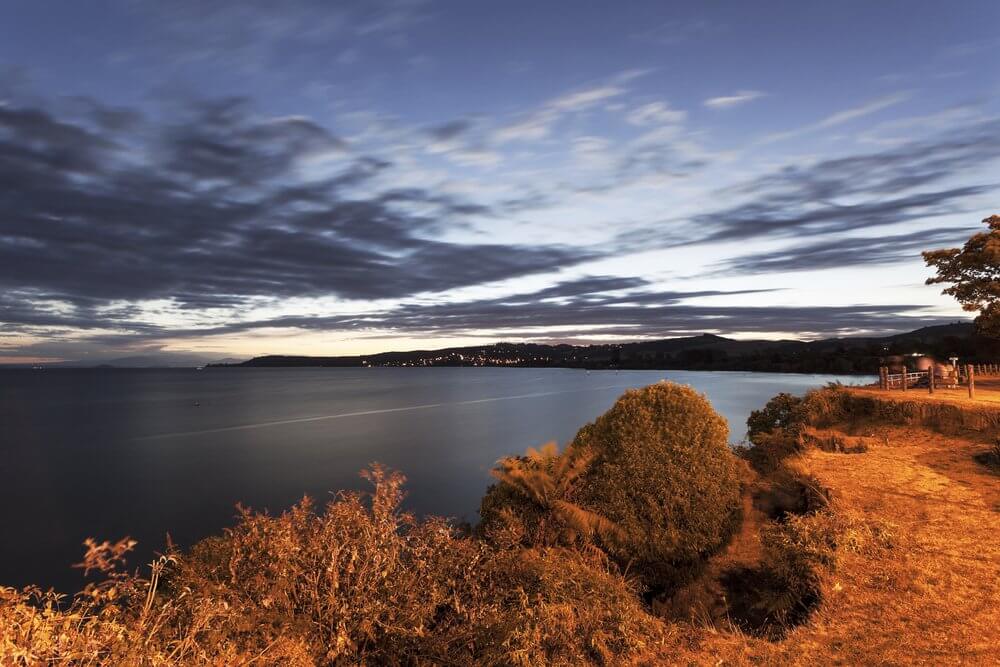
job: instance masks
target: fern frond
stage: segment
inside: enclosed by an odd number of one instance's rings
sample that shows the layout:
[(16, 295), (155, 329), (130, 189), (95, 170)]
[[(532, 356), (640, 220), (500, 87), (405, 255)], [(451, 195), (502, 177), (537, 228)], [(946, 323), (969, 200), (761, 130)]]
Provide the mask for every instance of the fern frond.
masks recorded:
[(613, 521), (597, 513), (565, 500), (559, 499), (554, 502), (552, 508), (559, 518), (575, 531), (584, 536), (590, 538), (595, 536), (606, 542), (617, 544), (625, 544), (628, 539), (627, 533)]

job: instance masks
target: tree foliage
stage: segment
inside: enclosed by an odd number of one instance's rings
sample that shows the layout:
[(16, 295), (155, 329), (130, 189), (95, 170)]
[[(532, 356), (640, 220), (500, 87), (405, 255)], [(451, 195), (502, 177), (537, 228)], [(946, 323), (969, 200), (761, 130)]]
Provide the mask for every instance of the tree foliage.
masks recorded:
[(926, 284), (951, 284), (942, 292), (954, 297), (966, 311), (980, 312), (975, 321), (980, 334), (1000, 338), (1000, 215), (994, 215), (981, 221), (988, 226), (989, 231), (974, 234), (961, 249), (955, 248), (923, 252), (924, 260), (928, 266), (936, 269), (938, 275), (927, 279)]

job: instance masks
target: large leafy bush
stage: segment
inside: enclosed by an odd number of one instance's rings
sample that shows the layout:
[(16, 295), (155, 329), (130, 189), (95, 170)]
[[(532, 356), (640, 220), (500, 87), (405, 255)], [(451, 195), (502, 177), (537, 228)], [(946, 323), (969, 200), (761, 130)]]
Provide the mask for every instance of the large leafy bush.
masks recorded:
[(580, 430), (563, 455), (549, 448), (543, 457), (535, 451), (524, 457), (503, 460), (494, 474), (500, 481), (489, 490), (481, 506), (481, 532), (494, 541), (517, 537), (526, 545), (597, 546), (624, 569), (640, 574), (651, 588), (670, 588), (681, 582), (726, 541), (738, 523), (740, 503), (740, 464), (728, 446), (728, 425), (703, 396), (689, 388), (668, 382), (626, 392), (609, 411)]
[(740, 464), (728, 445), (728, 423), (714, 410), (706, 398), (689, 387), (665, 382), (626, 392), (609, 411), (579, 431), (569, 449), (589, 451), (595, 457), (577, 492), (576, 502), (615, 523), (627, 538), (604, 543), (609, 553), (620, 563), (637, 568), (651, 585), (668, 587), (681, 582), (703, 559), (724, 544), (738, 524), (740, 504)]

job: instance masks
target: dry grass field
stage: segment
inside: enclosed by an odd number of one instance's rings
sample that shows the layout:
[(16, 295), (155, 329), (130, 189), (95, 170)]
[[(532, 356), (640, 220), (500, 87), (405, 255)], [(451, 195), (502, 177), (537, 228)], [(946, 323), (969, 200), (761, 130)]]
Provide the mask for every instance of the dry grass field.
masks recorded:
[(933, 394), (929, 393), (927, 387), (910, 387), (905, 392), (899, 389), (894, 389), (890, 392), (881, 391), (876, 387), (862, 387), (852, 388), (851, 391), (867, 393), (891, 398), (898, 401), (943, 402), (964, 405), (995, 405), (1000, 406), (1000, 377), (996, 376), (975, 377), (975, 399), (969, 399), (967, 387), (963, 385), (955, 387), (937, 386)]
[[(785, 461), (789, 467), (817, 480), (831, 495), (830, 509), (848, 526), (837, 547), (835, 566), (823, 571), (820, 583), (821, 600), (806, 620), (775, 642), (739, 632), (728, 618), (715, 618), (710, 628), (692, 626), (689, 632), (676, 635), (673, 649), (644, 657), (642, 664), (948, 665), (1000, 665), (1000, 450), (993, 430), (944, 433), (915, 424), (901, 426), (862, 417), (823, 430), (821, 435), (866, 448), (864, 452), (848, 453), (812, 448)], [(732, 563), (750, 563), (761, 554), (756, 533), (745, 525), (741, 535), (713, 568), (726, 569)], [(879, 400), (904, 400), (900, 391)], [(915, 398), (917, 393), (910, 391), (904, 399)], [(850, 390), (864, 396), (874, 392)]]

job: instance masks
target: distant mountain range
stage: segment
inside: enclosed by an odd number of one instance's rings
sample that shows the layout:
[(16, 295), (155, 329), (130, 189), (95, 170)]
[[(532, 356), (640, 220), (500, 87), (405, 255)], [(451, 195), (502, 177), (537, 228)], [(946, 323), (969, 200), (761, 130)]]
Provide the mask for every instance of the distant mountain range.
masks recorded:
[(596, 369), (726, 370), (824, 373), (876, 373), (880, 357), (891, 354), (923, 353), (942, 358), (957, 356), (970, 361), (994, 361), (1000, 358), (1000, 341), (977, 336), (971, 323), (955, 323), (922, 328), (912, 332), (883, 337), (833, 338), (807, 342), (790, 340), (737, 340), (709, 334), (641, 342), (583, 346), (528, 343), (497, 343), (488, 345), (349, 356), (316, 357), (275, 355), (258, 357), (233, 365), (243, 367), (346, 367), (427, 366), (560, 367)]

